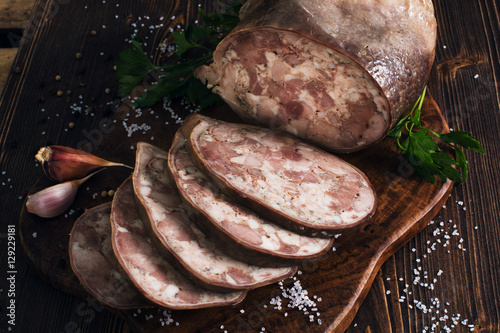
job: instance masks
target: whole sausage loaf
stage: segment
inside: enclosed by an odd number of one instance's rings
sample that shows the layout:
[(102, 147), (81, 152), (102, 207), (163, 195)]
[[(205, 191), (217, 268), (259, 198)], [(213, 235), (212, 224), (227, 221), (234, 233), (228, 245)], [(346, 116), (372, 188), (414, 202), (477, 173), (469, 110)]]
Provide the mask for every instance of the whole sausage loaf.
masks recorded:
[(195, 74), (226, 101), (231, 108), (243, 119), (256, 122), (272, 128), (289, 132), (333, 152), (351, 152), (365, 148), (382, 140), (391, 126), (409, 110), (427, 82), (434, 58), (436, 41), (436, 24), (432, 0), (248, 0), (240, 12), (240, 24), (217, 47), (212, 65), (199, 67)]

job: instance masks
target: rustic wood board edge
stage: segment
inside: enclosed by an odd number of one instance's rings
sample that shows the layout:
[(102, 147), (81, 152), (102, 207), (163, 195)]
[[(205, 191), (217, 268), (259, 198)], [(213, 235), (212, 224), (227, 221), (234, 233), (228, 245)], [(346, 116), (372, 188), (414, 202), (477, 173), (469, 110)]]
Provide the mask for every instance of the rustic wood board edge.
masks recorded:
[(386, 260), (396, 252), (409, 241), (424, 229), (428, 224), (437, 214), (448, 198), (453, 188), (453, 182), (446, 182), (436, 196), (436, 201), (434, 206), (432, 207), (419, 218), (416, 218), (412, 228), (408, 229), (405, 234), (400, 237), (396, 242), (390, 244), (385, 250), (381, 250), (375, 258), (374, 256), (372, 264), (365, 273), (367, 282), (363, 284), (360, 292), (353, 297), (352, 307), (346, 307), (344, 312), (338, 316), (336, 320), (330, 325), (327, 332), (338, 333), (344, 332), (349, 326), (355, 317), (358, 310), (368, 293), (379, 270)]
[[(427, 187), (434, 191), (432, 199), (427, 206), (419, 211), (420, 215), (411, 216), (411, 219), (405, 227), (399, 230), (394, 230), (392, 239), (388, 238), (380, 242), (376, 251), (363, 272), (361, 274), (359, 288), (354, 294), (347, 307), (345, 306), (344, 311), (337, 316), (326, 332), (337, 333), (344, 332), (349, 326), (355, 317), (358, 310), (368, 293), (378, 272), (385, 261), (419, 233), (426, 228), (429, 223), (438, 213), (447, 200), (453, 188), (454, 182), (450, 181), (438, 183), (434, 186), (419, 180), (416, 180), (421, 182), (423, 186)], [(424, 125), (440, 133), (445, 133), (450, 131), (449, 127), (438, 105), (429, 93), (428, 93), (423, 106), (421, 119)], [(359, 155), (355, 154), (354, 156), (346, 156), (346, 159), (355, 165), (363, 164)], [(397, 182), (402, 180), (389, 173), (385, 177)], [(400, 158), (399, 168), (403, 167), (408, 168), (404, 161)], [(405, 173), (404, 178), (409, 176)], [(374, 215), (374, 220), (378, 217)]]

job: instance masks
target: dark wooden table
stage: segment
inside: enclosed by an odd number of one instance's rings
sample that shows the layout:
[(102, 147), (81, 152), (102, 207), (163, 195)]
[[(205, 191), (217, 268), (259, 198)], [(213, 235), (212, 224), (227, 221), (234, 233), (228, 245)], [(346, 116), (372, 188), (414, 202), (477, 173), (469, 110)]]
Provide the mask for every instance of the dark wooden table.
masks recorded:
[[(148, 52), (156, 58), (161, 56), (157, 46), (169, 35), (169, 30), (196, 18), (198, 4), (207, 11), (217, 10), (216, 1), (130, 1), (126, 3), (114, 0), (92, 1), (47, 0), (36, 2), (0, 101), (0, 215), (0, 324), (3, 332), (128, 332), (128, 327), (121, 318), (90, 301), (59, 291), (41, 278), (29, 265), (20, 245), (18, 222), (26, 193), (43, 174), (33, 157), (40, 146), (52, 144), (91, 148), (96, 152), (107, 143), (102, 141), (102, 120), (112, 115), (122, 101), (116, 96), (117, 87), (113, 67), (120, 51), (126, 48), (135, 30), (147, 41)], [(500, 166), (500, 107), (500, 8), (496, 0), (471, 0), (466, 2), (434, 0), (438, 25), (438, 41), (436, 59), (429, 85), (429, 89), (452, 129), (471, 131), (485, 146), (486, 156), (468, 152), (470, 176), (465, 184), (455, 186), (446, 204), (427, 228), (403, 247), (383, 265), (348, 332), (500, 332), (500, 326), (500, 195), (497, 171)], [(15, 300), (15, 325), (7, 324), (10, 300)], [(9, 234), (16, 244), (14, 255), (8, 254)], [(15, 257), (15, 270), (9, 268), (9, 257)]]

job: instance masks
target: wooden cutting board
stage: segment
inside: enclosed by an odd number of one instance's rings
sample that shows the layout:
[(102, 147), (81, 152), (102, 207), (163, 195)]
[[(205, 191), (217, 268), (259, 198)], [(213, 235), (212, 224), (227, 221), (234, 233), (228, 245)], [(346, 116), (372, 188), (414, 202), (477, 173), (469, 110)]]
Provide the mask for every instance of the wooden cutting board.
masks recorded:
[[(283, 285), (276, 284), (250, 291), (246, 299), (236, 306), (196, 310), (165, 312), (159, 308), (123, 310), (110, 310), (123, 317), (133, 330), (140, 332), (160, 332), (168, 325), (169, 332), (260, 332), (264, 327), (266, 332), (292, 332), (305, 329), (309, 332), (343, 332), (349, 326), (383, 262), (424, 228), (438, 212), (447, 199), (452, 188), (452, 182), (429, 184), (412, 175), (411, 169), (395, 150), (395, 141), (386, 140), (366, 151), (340, 156), (366, 173), (376, 190), (378, 198), (378, 207), (376, 213), (366, 226), (354, 233), (338, 237), (332, 250), (319, 260), (300, 263), (299, 272), (294, 279), (283, 280)], [(82, 186), (69, 213), (54, 219), (44, 220), (22, 210), (19, 226), (22, 246), (34, 269), (46, 280), (57, 288), (87, 299), (88, 296), (71, 270), (68, 252), (69, 233), (75, 220), (85, 209), (112, 199), (108, 196), (102, 196), (102, 192), (116, 189), (130, 174), (130, 170), (123, 168), (111, 168), (96, 175)], [(92, 153), (104, 158), (133, 165), (135, 156), (135, 144), (139, 141), (146, 141), (168, 150), (174, 132), (179, 126), (163, 106), (159, 105), (148, 111), (143, 110), (140, 115), (125, 104), (108, 119), (108, 123), (89, 137), (89, 149), (93, 147)], [(448, 132), (448, 126), (432, 97), (427, 96), (421, 117), (425, 125), (437, 132)], [(282, 291), (293, 287), (294, 283), (306, 290), (310, 301), (315, 303), (300, 307), (290, 304), (291, 299), (283, 296)], [(223, 120), (235, 120), (232, 114), (225, 106), (205, 113)], [(143, 129), (131, 134), (125, 130), (133, 125), (150, 124), (152, 129)], [(36, 191), (51, 184), (46, 178), (42, 177), (30, 192)], [(275, 305), (278, 295), (281, 300), (281, 308)], [(92, 138), (100, 143), (92, 145)]]

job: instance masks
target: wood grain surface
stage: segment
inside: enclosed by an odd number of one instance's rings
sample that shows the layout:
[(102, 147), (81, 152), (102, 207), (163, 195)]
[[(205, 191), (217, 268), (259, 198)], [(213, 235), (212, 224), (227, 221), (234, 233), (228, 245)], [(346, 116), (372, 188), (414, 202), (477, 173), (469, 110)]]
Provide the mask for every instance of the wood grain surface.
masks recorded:
[[(208, 12), (218, 8), (212, 1), (132, 1), (128, 2), (106, 1), (87, 2), (46, 0), (36, 2), (15, 63), (0, 101), (0, 208), (2, 215), (0, 234), (0, 307), (2, 332), (127, 332), (131, 329), (122, 318), (94, 303), (92, 299), (76, 297), (55, 288), (40, 277), (21, 249), (18, 223), (25, 195), (43, 174), (33, 157), (40, 146), (57, 143), (75, 147), (85, 147), (98, 155), (105, 148), (103, 123), (113, 115), (122, 102), (115, 95), (117, 89), (113, 69), (118, 53), (126, 47), (135, 29), (147, 40), (149, 53), (157, 58), (161, 55), (157, 47), (169, 34), (169, 29), (196, 18), (198, 3)], [(465, 184), (455, 186), (445, 205), (429, 225), (387, 260), (376, 275), (371, 289), (346, 331), (351, 332), (451, 332), (500, 332), (500, 274), (499, 180), (496, 174), (499, 164), (499, 114), (500, 10), (496, 0), (474, 0), (463, 2), (434, 0), (438, 24), (438, 46), (429, 89), (450, 127), (456, 130), (468, 130), (485, 145), (486, 155), (467, 154), (471, 175)], [(9, 269), (8, 226), (14, 226), (16, 246), (14, 269)], [(9, 325), (6, 320), (12, 299), (15, 303), (15, 325)], [(126, 140), (118, 143), (117, 151), (124, 151), (127, 144)], [(408, 170), (399, 167), (394, 176), (407, 174)], [(314, 326), (304, 321), (303, 331)], [(77, 52), (84, 54), (80, 60), (74, 56)], [(223, 333), (221, 326), (211, 328)], [(61, 76), (61, 81), (55, 81), (56, 74)], [(35, 232), (30, 235), (35, 239), (39, 236)], [(56, 96), (60, 89), (64, 96)]]
[(23, 30), (28, 23), (29, 25), (29, 19), (35, 0), (0, 0), (0, 73), (0, 93), (3, 91), (7, 78), (11, 70), (13, 62), (17, 52), (17, 47), (22, 37)]
[(11, 70), (14, 59), (17, 53), (17, 48), (3, 48), (5, 49), (0, 49), (0, 92), (4, 90), (5, 83)]
[(24, 28), (29, 21), (30, 13), (32, 12), (33, 6), (35, 2), (34, 0), (0, 0), (0, 29)]

